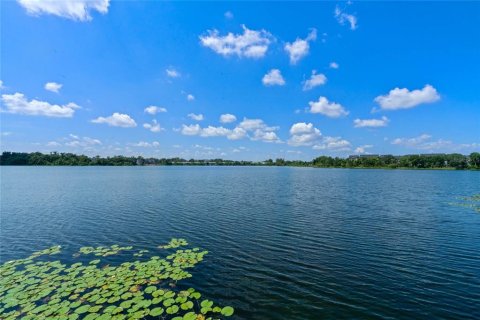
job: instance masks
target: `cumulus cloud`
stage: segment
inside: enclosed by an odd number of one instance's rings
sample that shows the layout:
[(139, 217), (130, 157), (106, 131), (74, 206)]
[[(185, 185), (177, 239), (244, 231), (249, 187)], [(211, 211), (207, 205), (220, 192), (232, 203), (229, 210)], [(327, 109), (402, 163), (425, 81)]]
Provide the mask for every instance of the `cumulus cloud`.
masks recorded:
[(2, 99), (3, 105), (7, 108), (1, 111), (10, 113), (27, 115), (34, 116), (61, 117), (72, 117), (77, 109), (81, 107), (74, 103), (69, 103), (65, 105), (61, 105), (51, 104), (47, 102), (41, 101), (34, 99), (29, 101), (24, 94), (18, 93), (13, 94), (3, 94)]
[(96, 11), (102, 14), (107, 14), (110, 0), (56, 0), (16, 0), (20, 5), (26, 9), (27, 13), (35, 16), (39, 16), (45, 14), (55, 15), (60, 17), (77, 21), (88, 21), (92, 19), (91, 14), (92, 11)]
[(234, 34), (230, 32), (227, 35), (221, 36), (218, 30), (208, 30), (206, 34), (200, 36), (200, 41), (202, 45), (211, 49), (215, 52), (225, 57), (235, 55), (239, 57), (254, 58), (259, 58), (264, 57), (272, 40), (272, 37), (270, 33), (264, 30), (257, 31), (248, 29), (245, 25), (242, 25), (243, 33), (241, 34)]
[(326, 83), (327, 79), (327, 77), (323, 74), (317, 74), (315, 69), (314, 71), (313, 69), (311, 77), (305, 81), (304, 80), (303, 89), (305, 91), (310, 90), (318, 86), (324, 85)]
[(90, 121), (93, 123), (104, 124), (110, 125), (108, 126), (123, 127), (125, 128), (130, 127), (136, 127), (137, 125), (134, 119), (132, 119), (129, 115), (116, 112), (111, 115), (112, 116), (104, 117), (99, 117)]
[(260, 140), (264, 142), (271, 142), (280, 143), (281, 141), (275, 132), (271, 131), (265, 131), (258, 129), (256, 130), (255, 130), (253, 135), (252, 140)]
[(1, 79), (0, 82), (0, 90), (2, 90), (6, 88), (4, 85), (3, 81)]
[(437, 91), (433, 86), (426, 84), (423, 89), (410, 90), (406, 88), (399, 89), (398, 87), (391, 90), (388, 94), (378, 96), (373, 100), (378, 103), (383, 110), (392, 110), (405, 109), (412, 108), (421, 104), (432, 103), (440, 100), (440, 96)]
[(274, 131), (278, 129), (277, 127), (269, 127), (260, 119), (249, 119), (245, 118), (239, 125), (232, 129), (229, 129), (221, 126), (217, 127), (214, 126), (202, 127), (198, 124), (186, 125), (182, 125), (179, 131), (184, 135), (207, 137), (216, 137), (223, 136), (230, 140), (239, 140), (248, 137), (252, 140), (260, 140), (266, 142), (281, 142), (280, 140)]
[(190, 94), (188, 94), (187, 97), (187, 101), (194, 101), (195, 99), (194, 95)]
[(355, 119), (354, 122), (354, 127), (357, 128), (362, 128), (366, 127), (373, 128), (381, 127), (385, 127), (389, 124), (389, 119), (384, 116), (380, 119)]
[(220, 122), (223, 123), (228, 123), (235, 122), (237, 119), (235, 115), (231, 114), (222, 114), (220, 117)]
[(236, 127), (227, 135), (227, 138), (230, 140), (239, 140), (244, 138), (247, 136), (247, 132), (246, 130), (242, 128)]
[(325, 97), (321, 96), (317, 101), (309, 101), (310, 108), (309, 113), (319, 113), (332, 118), (337, 118), (343, 116), (345, 116), (349, 114), (341, 104), (333, 102), (329, 102), (329, 100)]
[(181, 76), (181, 75), (176, 69), (172, 68), (167, 68), (166, 71), (167, 76), (171, 78), (177, 78)]
[(327, 136), (322, 139), (322, 142), (313, 146), (313, 149), (318, 150), (328, 150), (336, 152), (345, 151), (347, 151), (351, 149), (351, 143), (348, 141), (340, 137), (333, 137)]
[(59, 93), (59, 91), (62, 87), (64, 85), (54, 82), (47, 82), (44, 87), (45, 89), (45, 90), (57, 93)]
[(271, 69), (262, 79), (262, 83), (266, 86), (272, 86), (277, 85), (281, 86), (285, 85), (285, 81), (279, 69)]
[(288, 140), (288, 144), (292, 146), (312, 146), (313, 149), (318, 150), (341, 151), (345, 151), (350, 150), (351, 144), (350, 142), (340, 137), (323, 136), (319, 129), (315, 128), (312, 123), (299, 122), (292, 125), (289, 131), (290, 135), (290, 139)]
[(226, 128), (220, 126), (220, 127), (209, 126), (204, 128), (197, 124), (193, 125), (182, 125), (181, 132), (184, 135), (191, 135), (189, 136), (197, 135), (203, 137), (211, 137), (224, 136), (228, 136), (230, 132), (230, 130)]
[(322, 135), (319, 129), (315, 128), (312, 123), (299, 122), (301, 123), (296, 123), (292, 125), (289, 132), (291, 136), (289, 140), (288, 139), (288, 144), (294, 146), (310, 146), (316, 143), (320, 142)]
[(234, 17), (233, 13), (230, 11), (226, 11), (224, 15), (225, 17), (225, 18), (229, 19), (233, 19)]
[(203, 114), (199, 114), (190, 113), (190, 114), (186, 115), (193, 120), (197, 121), (201, 121), (205, 119), (204, 118)]
[(313, 28), (305, 39), (297, 38), (294, 42), (290, 43), (286, 43), (284, 47), (285, 51), (288, 53), (291, 64), (296, 64), (299, 60), (308, 55), (310, 47), (309, 42), (316, 40), (317, 36), (317, 30)]
[(144, 128), (156, 133), (159, 132), (164, 131), (165, 129), (161, 127), (159, 123), (158, 123), (156, 119), (154, 119), (151, 124), (149, 123), (144, 123), (143, 126)]
[(334, 12), (335, 17), (340, 24), (344, 25), (347, 21), (350, 26), (350, 29), (353, 30), (357, 29), (357, 18), (355, 15), (346, 13), (337, 5)]
[(337, 69), (339, 68), (339, 64), (335, 62), (330, 62), (329, 67), (332, 69)]
[(167, 109), (163, 107), (153, 106), (149, 106), (144, 109), (144, 112), (149, 114), (154, 115), (158, 113), (163, 113), (167, 112)]

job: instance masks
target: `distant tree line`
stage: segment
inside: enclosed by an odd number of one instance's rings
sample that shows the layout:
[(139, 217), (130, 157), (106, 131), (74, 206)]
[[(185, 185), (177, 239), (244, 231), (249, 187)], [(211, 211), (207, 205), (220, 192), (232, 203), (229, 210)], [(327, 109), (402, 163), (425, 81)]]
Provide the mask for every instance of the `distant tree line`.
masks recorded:
[(455, 154), (429, 154), (394, 156), (390, 155), (362, 155), (345, 158), (322, 156), (316, 158), (311, 161), (287, 160), (279, 158), (275, 160), (269, 159), (261, 162), (247, 161), (238, 161), (219, 159), (198, 160), (194, 159), (170, 158), (152, 158), (119, 156), (107, 157), (79, 155), (68, 153), (59, 153), (55, 152), (47, 154), (36, 152), (31, 153), (13, 152), (3, 152), (0, 156), (0, 165), (23, 165), (32, 166), (37, 165), (52, 166), (131, 166), (154, 165), (197, 165), (204, 166), (208, 165), (223, 166), (287, 166), (333, 168), (382, 168), (443, 169), (480, 169), (480, 153), (474, 152), (469, 155)]

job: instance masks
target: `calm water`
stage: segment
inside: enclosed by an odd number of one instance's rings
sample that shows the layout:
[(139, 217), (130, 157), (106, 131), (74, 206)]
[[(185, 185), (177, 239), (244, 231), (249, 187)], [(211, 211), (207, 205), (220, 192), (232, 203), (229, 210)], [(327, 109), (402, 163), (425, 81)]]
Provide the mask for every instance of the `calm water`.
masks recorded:
[(0, 245), (2, 261), (24, 257), (34, 251), (58, 244), (63, 245), (65, 253), (60, 258), (68, 260), (80, 246), (121, 244), (151, 249), (173, 237), (185, 237), (192, 244), (209, 250), (206, 260), (195, 269), (190, 283), (211, 299), (234, 306), (238, 319), (434, 319), (480, 319), (480, 215), (469, 209), (449, 205), (456, 197), (480, 193), (480, 172), (359, 170), (255, 167), (1, 167), (1, 222)]

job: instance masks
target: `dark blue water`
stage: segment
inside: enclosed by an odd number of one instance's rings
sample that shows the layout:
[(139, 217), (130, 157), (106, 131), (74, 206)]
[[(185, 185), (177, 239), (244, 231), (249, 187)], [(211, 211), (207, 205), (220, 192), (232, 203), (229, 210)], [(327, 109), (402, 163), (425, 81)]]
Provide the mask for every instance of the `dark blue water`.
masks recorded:
[(81, 246), (121, 244), (151, 249), (173, 237), (185, 237), (192, 244), (209, 250), (206, 260), (193, 270), (192, 284), (209, 298), (235, 307), (237, 319), (480, 319), (480, 215), (471, 209), (449, 205), (458, 196), (466, 196), (480, 193), (480, 172), (439, 171), (367, 170), (255, 167), (1, 167), (1, 210), (0, 239), (1, 261), (24, 257), (34, 251), (58, 244), (63, 246), (66, 260)]

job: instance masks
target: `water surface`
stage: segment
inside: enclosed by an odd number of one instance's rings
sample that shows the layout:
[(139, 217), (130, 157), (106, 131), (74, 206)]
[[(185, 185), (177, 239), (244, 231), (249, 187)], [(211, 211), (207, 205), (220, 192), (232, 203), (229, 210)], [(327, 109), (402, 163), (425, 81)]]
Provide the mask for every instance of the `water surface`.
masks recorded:
[(68, 261), (80, 247), (119, 244), (155, 250), (156, 246), (174, 237), (185, 237), (191, 244), (210, 250), (205, 260), (193, 270), (193, 277), (188, 284), (194, 286), (210, 299), (235, 307), (237, 319), (480, 319), (480, 214), (466, 208), (449, 205), (458, 196), (466, 196), (480, 193), (480, 172), (445, 171), (365, 170), (262, 167), (1, 167), (0, 258), (2, 262), (27, 256), (34, 251), (58, 244), (65, 248), (61, 258)]

